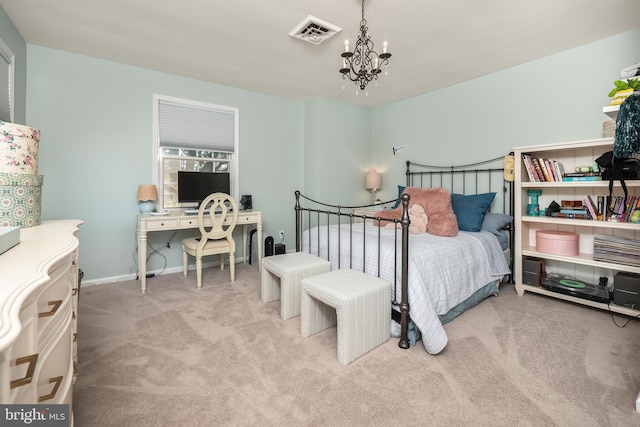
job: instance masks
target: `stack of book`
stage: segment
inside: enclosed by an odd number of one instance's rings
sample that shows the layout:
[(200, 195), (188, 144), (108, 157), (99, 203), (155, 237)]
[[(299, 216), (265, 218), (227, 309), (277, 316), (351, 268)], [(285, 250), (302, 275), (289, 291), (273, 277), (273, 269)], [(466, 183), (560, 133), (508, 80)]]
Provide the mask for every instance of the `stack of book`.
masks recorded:
[(640, 266), (640, 241), (619, 237), (599, 235), (594, 235), (594, 260), (628, 265), (633, 266)]
[(566, 182), (585, 181), (602, 181), (602, 176), (601, 172), (575, 172), (573, 173), (567, 173), (563, 174), (562, 181)]
[(528, 154), (524, 153), (522, 155), (524, 163), (530, 182), (559, 182), (563, 181), (564, 169), (563, 165), (560, 162), (543, 158), (536, 158)]
[(559, 212), (553, 212), (550, 216), (560, 218), (585, 219), (591, 219), (595, 218), (591, 213), (587, 206), (580, 201), (567, 201), (563, 200), (561, 207)]

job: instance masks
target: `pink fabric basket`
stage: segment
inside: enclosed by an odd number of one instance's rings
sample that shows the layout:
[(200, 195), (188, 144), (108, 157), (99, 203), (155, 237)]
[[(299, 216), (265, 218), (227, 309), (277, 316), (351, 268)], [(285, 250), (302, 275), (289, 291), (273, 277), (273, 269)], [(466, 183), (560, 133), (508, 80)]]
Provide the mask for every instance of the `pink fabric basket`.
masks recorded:
[(536, 250), (539, 252), (557, 255), (568, 256), (575, 256), (579, 255), (579, 235), (576, 233), (563, 231), (545, 230), (538, 230), (536, 233)]

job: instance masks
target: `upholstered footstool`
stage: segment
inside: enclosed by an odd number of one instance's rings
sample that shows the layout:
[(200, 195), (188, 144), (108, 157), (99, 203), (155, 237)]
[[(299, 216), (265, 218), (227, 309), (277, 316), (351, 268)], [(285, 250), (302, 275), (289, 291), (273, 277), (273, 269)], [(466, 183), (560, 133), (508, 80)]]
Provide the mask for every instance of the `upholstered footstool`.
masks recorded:
[(351, 269), (338, 269), (330, 272), (302, 279), (301, 310), (301, 335), (307, 337), (337, 324), (337, 357), (340, 364), (345, 366), (359, 357), (387, 341), (390, 337), (391, 301), (391, 283), (375, 276)]
[(330, 271), (330, 262), (319, 257), (305, 252), (296, 252), (265, 257), (262, 261), (261, 284), (261, 300), (265, 303), (281, 299), (281, 318), (285, 320), (300, 315), (301, 279)]

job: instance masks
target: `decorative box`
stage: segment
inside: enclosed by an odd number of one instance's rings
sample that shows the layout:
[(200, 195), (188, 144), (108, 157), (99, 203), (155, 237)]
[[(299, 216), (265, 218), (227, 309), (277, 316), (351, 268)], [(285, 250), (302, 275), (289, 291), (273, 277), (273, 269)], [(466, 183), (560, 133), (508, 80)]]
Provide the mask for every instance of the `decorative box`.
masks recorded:
[(43, 176), (39, 175), (12, 173), (0, 173), (0, 227), (18, 226), (25, 228), (40, 225), (41, 221), (41, 190), (43, 183)]
[(538, 230), (536, 233), (536, 250), (539, 252), (550, 254), (566, 256), (575, 256), (579, 255), (579, 234), (565, 231), (545, 230)]
[(0, 173), (38, 174), (38, 152), (40, 136), (40, 130), (22, 125), (0, 121)]
[(0, 254), (1, 254), (20, 243), (20, 227), (0, 227)]

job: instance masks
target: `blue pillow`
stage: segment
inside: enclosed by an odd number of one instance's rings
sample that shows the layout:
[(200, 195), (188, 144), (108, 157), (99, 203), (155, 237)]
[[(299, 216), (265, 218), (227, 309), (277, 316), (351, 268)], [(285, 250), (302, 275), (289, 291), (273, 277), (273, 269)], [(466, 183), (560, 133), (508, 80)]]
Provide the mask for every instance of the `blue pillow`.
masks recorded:
[(513, 217), (510, 215), (498, 213), (487, 212), (484, 217), (481, 230), (489, 232), (495, 235), (498, 239), (503, 250), (505, 250), (508, 246), (508, 233), (504, 230), (513, 222)]
[(398, 199), (394, 205), (392, 209), (394, 209), (399, 206), (401, 202), (400, 198), (406, 187), (404, 186), (398, 185)]
[(459, 230), (465, 231), (476, 232), (481, 230), (484, 217), (490, 205), (495, 197), (495, 192), (487, 193), (469, 195), (451, 194), (452, 207), (456, 216)]
[(508, 225), (512, 223), (513, 217), (510, 215), (498, 213), (487, 212), (484, 216), (483, 222), (482, 223), (481, 230), (490, 232), (498, 237), (502, 234), (501, 231), (505, 229)]

